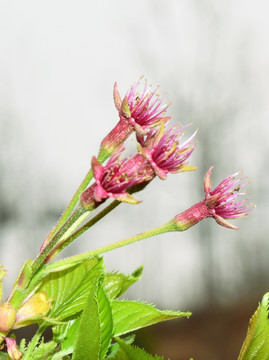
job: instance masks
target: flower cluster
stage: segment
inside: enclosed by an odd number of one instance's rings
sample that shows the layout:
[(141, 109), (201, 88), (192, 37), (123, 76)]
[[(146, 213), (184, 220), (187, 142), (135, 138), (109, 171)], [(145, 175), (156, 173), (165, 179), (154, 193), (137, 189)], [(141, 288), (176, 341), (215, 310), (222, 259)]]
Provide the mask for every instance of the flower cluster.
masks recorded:
[[(120, 120), (116, 126), (105, 138), (102, 142), (100, 152), (98, 158), (92, 157), (92, 168), (95, 180), (95, 183), (92, 185), (81, 194), (80, 202), (83, 208), (89, 210), (93, 210), (108, 198), (114, 198), (120, 201), (127, 202), (134, 204), (140, 202), (129, 195), (132, 191), (145, 186), (156, 176), (162, 179), (166, 179), (168, 173), (176, 173), (180, 171), (188, 171), (196, 169), (188, 165), (186, 161), (194, 150), (194, 146), (192, 142), (195, 136), (196, 132), (188, 139), (181, 143), (184, 127), (179, 129), (169, 128), (167, 124), (170, 117), (164, 116), (168, 105), (163, 105), (160, 96), (156, 94), (157, 88), (152, 93), (147, 86), (146, 80), (142, 94), (138, 94), (138, 82), (133, 85), (122, 101), (117, 88), (117, 83), (114, 87), (114, 97), (115, 105), (118, 111)], [(124, 148), (123, 144), (127, 138), (135, 130), (138, 143), (138, 148), (139, 152), (128, 158), (120, 159)], [(111, 156), (106, 165), (100, 164), (109, 153)]]
[[(139, 93), (139, 83), (134, 83), (122, 100), (115, 83), (114, 90), (114, 101), (119, 117), (117, 125), (103, 140), (97, 157), (93, 156), (90, 169), (55, 227), (46, 238), (37, 257), (26, 261), (22, 268), (9, 296), (5, 302), (0, 302), (0, 350), (5, 347), (10, 359), (15, 360), (35, 358), (35, 350), (41, 351), (39, 358), (47, 358), (47, 350), (54, 352), (55, 356), (50, 353), (50, 358), (57, 359), (74, 354), (73, 358), (104, 358), (113, 342), (115, 320), (112, 306), (120, 300), (116, 298), (141, 276), (140, 270), (135, 272), (130, 277), (104, 272), (103, 260), (97, 256), (112, 250), (160, 234), (172, 231), (184, 231), (206, 218), (214, 218), (218, 224), (231, 229), (239, 229), (226, 220), (247, 216), (252, 207), (240, 189), (246, 185), (245, 179), (237, 178), (238, 173), (225, 178), (216, 188), (212, 189), (211, 175), (213, 167), (210, 167), (204, 179), (204, 199), (185, 211), (177, 215), (169, 222), (140, 234), (128, 238), (58, 262), (48, 264), (58, 253), (122, 202), (136, 204), (140, 202), (132, 195), (144, 188), (156, 177), (165, 180), (169, 174), (192, 170), (196, 168), (188, 164), (188, 160), (195, 148), (193, 142), (196, 135), (196, 130), (188, 139), (182, 140), (186, 126), (178, 128), (168, 126), (170, 117), (165, 115), (168, 105), (163, 103), (156, 89), (152, 92), (145, 81), (143, 91)], [(39, 330), (26, 348), (24, 342), (18, 347), (15, 339), (8, 335), (10, 331), (38, 322)], [(96, 313), (94, 317), (88, 316), (92, 309), (92, 303), (98, 311), (99, 305), (104, 308), (103, 314), (111, 314), (105, 330), (107, 340), (103, 343), (99, 341), (101, 347), (91, 346), (102, 332), (100, 325), (103, 320), (101, 315)], [(53, 346), (50, 350), (40, 339), (43, 330), (50, 325), (57, 325), (57, 330), (53, 334)], [(124, 157), (125, 141), (133, 132), (136, 136), (138, 150), (129, 157)], [(116, 199), (86, 222), (87, 216), (108, 199)], [(134, 318), (127, 316), (124, 320), (124, 334), (134, 331), (133, 324)], [(137, 305), (148, 316), (144, 303), (135, 303), (135, 307), (130, 307), (129, 312), (137, 314)], [(61, 341), (67, 338), (77, 339), (67, 349), (61, 348)], [(0, 301), (3, 295), (2, 280), (7, 272), (0, 265)], [(83, 333), (89, 321), (93, 329), (88, 340)], [(103, 279), (107, 279), (112, 295), (105, 288)], [(163, 321), (163, 316), (158, 320), (154, 311), (152, 321)], [(190, 314), (172, 312), (177, 317)], [(118, 282), (126, 284), (119, 289)], [(80, 346), (86, 341), (86, 346)]]

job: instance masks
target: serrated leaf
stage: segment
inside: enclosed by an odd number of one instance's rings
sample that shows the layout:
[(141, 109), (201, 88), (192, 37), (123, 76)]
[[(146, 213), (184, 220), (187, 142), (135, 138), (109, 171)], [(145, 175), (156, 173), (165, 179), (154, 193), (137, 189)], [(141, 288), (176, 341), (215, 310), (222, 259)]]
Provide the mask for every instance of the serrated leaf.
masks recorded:
[[(120, 347), (118, 343), (116, 342), (112, 344), (111, 343), (109, 350), (109, 351), (105, 359), (108, 360), (113, 360), (120, 350)], [(126, 343), (131, 345), (134, 341), (135, 339), (135, 335), (133, 334), (129, 336), (124, 338), (125, 339), (120, 339)]]
[(74, 347), (73, 360), (85, 360), (94, 359), (99, 360), (99, 356), (101, 348), (101, 333), (99, 316), (98, 309), (98, 302), (97, 298), (98, 290), (98, 282), (100, 276), (97, 280), (92, 282), (89, 287), (89, 293), (79, 324), (78, 330)]
[(116, 356), (112, 359), (115, 360), (164, 360), (163, 357), (160, 357), (156, 355), (154, 356), (149, 354), (144, 350), (135, 346), (133, 346), (118, 338), (116, 339), (120, 347), (120, 349)]
[(114, 335), (119, 336), (138, 329), (160, 322), (172, 319), (183, 317), (187, 317), (191, 316), (191, 312), (185, 312), (163, 311), (159, 310), (152, 305), (140, 302), (121, 300), (113, 300), (111, 303), (112, 309), (112, 313), (114, 325)]
[(113, 333), (113, 323), (111, 306), (107, 296), (104, 290), (101, 286), (99, 286), (98, 293), (98, 308), (99, 318), (101, 330), (101, 342), (100, 359), (102, 360), (105, 356), (108, 350), (109, 346), (110, 345)]
[(250, 320), (247, 335), (239, 355), (238, 360), (269, 360), (269, 292), (264, 295), (261, 303), (256, 311)]
[(71, 316), (79, 312), (83, 309), (88, 296), (90, 284), (96, 281), (100, 276), (100, 270), (102, 266), (102, 259), (92, 258), (76, 265), (56, 272), (52, 272), (45, 276), (38, 291), (45, 291), (48, 297), (52, 297), (54, 298), (51, 309), (47, 316), (51, 318), (57, 318), (57, 320), (61, 320)]
[(27, 339), (23, 338), (20, 343), (19, 348), (22, 353), (24, 353), (26, 349), (26, 340)]
[[(97, 300), (98, 309), (100, 328), (100, 359), (103, 359), (108, 349), (112, 338), (113, 326), (112, 312), (111, 310), (110, 303), (102, 287), (100, 285), (98, 289)], [(59, 340), (63, 339), (61, 346), (62, 349), (61, 354), (69, 354), (73, 352), (74, 347), (76, 340), (78, 331), (80, 324), (80, 318), (69, 321), (67, 325), (63, 326), (61, 330), (60, 327), (55, 327), (54, 332), (55, 338)]]
[(36, 347), (31, 355), (34, 360), (42, 360), (46, 359), (47, 360), (51, 360), (54, 352), (55, 347), (56, 349), (57, 344), (51, 341), (51, 342), (44, 343), (44, 342), (43, 338), (42, 341), (38, 347)]
[(143, 269), (143, 265), (138, 268), (131, 275), (127, 275), (120, 273), (106, 273), (104, 279), (103, 286), (109, 298), (112, 299), (116, 298), (120, 296), (134, 283), (139, 280), (140, 280), (142, 273)]
[(53, 340), (58, 343), (63, 343), (67, 337), (67, 334), (69, 330), (73, 323), (79, 319), (81, 314), (76, 314), (76, 315), (69, 319), (70, 320), (64, 320), (66, 321), (65, 324), (61, 324), (61, 325), (58, 324), (52, 327), (53, 336)]
[(80, 317), (78, 317), (78, 318), (69, 322), (67, 329), (65, 329), (65, 335), (63, 340), (61, 344), (61, 348), (67, 353), (72, 353), (78, 330), (80, 321)]

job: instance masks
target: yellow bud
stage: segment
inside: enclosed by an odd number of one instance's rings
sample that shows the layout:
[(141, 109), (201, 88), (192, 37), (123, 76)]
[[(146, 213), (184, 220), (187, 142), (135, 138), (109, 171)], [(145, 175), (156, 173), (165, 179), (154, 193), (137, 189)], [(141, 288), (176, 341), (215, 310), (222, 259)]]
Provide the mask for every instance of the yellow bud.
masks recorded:
[(12, 328), (16, 318), (16, 309), (12, 307), (12, 305), (8, 303), (0, 303), (0, 331), (4, 333), (7, 333)]
[(13, 328), (15, 329), (34, 323), (39, 320), (43, 318), (48, 312), (51, 307), (52, 298), (48, 299), (46, 292), (42, 291), (35, 294), (25, 301), (19, 309), (17, 313), (16, 320)]

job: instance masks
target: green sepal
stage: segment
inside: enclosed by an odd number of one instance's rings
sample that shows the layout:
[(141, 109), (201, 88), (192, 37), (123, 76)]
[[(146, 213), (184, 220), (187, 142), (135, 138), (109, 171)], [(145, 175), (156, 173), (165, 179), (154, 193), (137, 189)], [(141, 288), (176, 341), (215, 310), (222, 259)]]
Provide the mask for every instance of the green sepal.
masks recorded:
[(30, 259), (26, 260), (22, 267), (10, 293), (9, 298), (9, 302), (13, 307), (18, 308), (24, 296), (24, 291), (25, 289), (28, 285), (31, 279), (32, 275), (31, 264), (32, 266), (32, 261), (33, 260)]
[(127, 97), (125, 97), (122, 102), (121, 105), (121, 112), (124, 117), (128, 119), (131, 117), (131, 112), (128, 104), (128, 100)]
[(123, 335), (135, 330), (157, 323), (168, 320), (183, 317), (187, 317), (191, 316), (191, 312), (161, 311), (152, 305), (141, 302), (121, 300), (113, 300), (111, 303), (112, 307), (112, 311), (114, 326), (114, 335), (117, 336)]
[(149, 354), (144, 350), (138, 347), (128, 344), (120, 338), (116, 338), (116, 340), (120, 347), (120, 349), (117, 353), (116, 356), (111, 359), (112, 360), (160, 360), (164, 360), (164, 358), (156, 355), (154, 356)]
[(269, 292), (264, 295), (261, 303), (254, 314), (250, 320), (246, 338), (243, 344), (239, 355), (238, 360), (269, 360)]
[(120, 273), (115, 272), (113, 273), (105, 273), (104, 282), (103, 281), (103, 286), (106, 292), (106, 293), (110, 299), (118, 298), (120, 296), (133, 284), (139, 280), (140, 280), (141, 276), (142, 276), (143, 266), (141, 266), (135, 270), (131, 275), (127, 275)]

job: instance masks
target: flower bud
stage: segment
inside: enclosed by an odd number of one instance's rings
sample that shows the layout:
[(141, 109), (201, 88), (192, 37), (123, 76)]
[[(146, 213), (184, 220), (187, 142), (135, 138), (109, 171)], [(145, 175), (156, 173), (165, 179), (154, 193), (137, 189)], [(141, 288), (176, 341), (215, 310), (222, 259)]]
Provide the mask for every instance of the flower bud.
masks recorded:
[(16, 316), (16, 321), (13, 327), (14, 329), (18, 328), (34, 323), (38, 320), (42, 319), (48, 312), (50, 310), (51, 306), (52, 299), (48, 299), (46, 292), (42, 291), (35, 294), (25, 301), (19, 309)]
[(5, 339), (7, 346), (7, 351), (10, 358), (10, 359), (15, 360), (19, 360), (21, 359), (23, 354), (22, 353), (18, 348), (15, 340), (11, 338), (6, 337), (3, 339)]
[(16, 309), (12, 307), (12, 305), (8, 303), (4, 302), (6, 303), (0, 303), (0, 332), (5, 333), (6, 333), (11, 330), (15, 322), (16, 316)]

